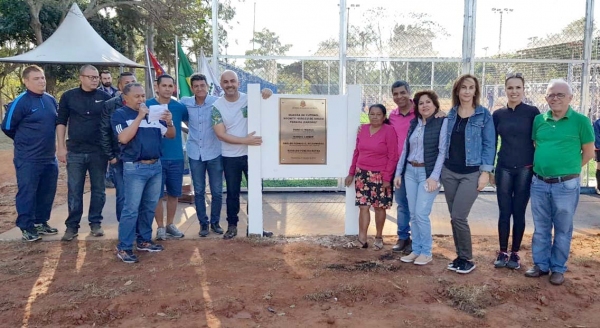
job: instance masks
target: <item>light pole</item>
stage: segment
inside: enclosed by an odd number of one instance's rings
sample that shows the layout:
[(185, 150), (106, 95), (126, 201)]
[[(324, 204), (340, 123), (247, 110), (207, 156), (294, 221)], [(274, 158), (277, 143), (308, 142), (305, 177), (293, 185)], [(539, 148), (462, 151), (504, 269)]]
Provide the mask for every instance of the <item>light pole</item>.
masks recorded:
[(253, 26), (252, 43), (252, 50), (255, 50), (255, 31), (256, 13), (256, 1), (254, 2), (253, 22)]
[(499, 36), (498, 53), (501, 53), (502, 31), (503, 14), (505, 13), (507, 14), (513, 12), (513, 9), (511, 8), (492, 8), (492, 12), (500, 14), (500, 19)]

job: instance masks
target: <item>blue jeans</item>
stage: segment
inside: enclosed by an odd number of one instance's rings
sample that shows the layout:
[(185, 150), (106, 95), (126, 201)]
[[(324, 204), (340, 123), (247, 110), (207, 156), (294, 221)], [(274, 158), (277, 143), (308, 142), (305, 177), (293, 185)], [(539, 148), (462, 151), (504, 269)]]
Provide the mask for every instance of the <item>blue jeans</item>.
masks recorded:
[(397, 205), (397, 234), (400, 240), (408, 240), (410, 237), (410, 214), (408, 205), (407, 194), (404, 178), (403, 176), (402, 181), (400, 188), (396, 189), (394, 197), (395, 197)]
[(33, 229), (35, 224), (45, 223), (49, 220), (57, 187), (58, 171), (58, 164), (56, 159), (50, 161), (40, 162), (34, 162), (30, 160), (25, 160), (13, 159), (16, 172), (18, 191), (16, 197), (16, 208), (18, 214), (16, 224), (21, 230)]
[(195, 205), (198, 219), (201, 225), (208, 225), (209, 222), (206, 211), (205, 199), (206, 177), (208, 171), (209, 184), (212, 198), (211, 203), (211, 215), (210, 224), (218, 224), (220, 220), (220, 214), (222, 206), (223, 172), (223, 167), (222, 158), (219, 154), (219, 156), (211, 160), (206, 161), (190, 159), (189, 160), (190, 169), (193, 183), (195, 199)]
[(439, 187), (431, 192), (425, 190), (427, 175), (424, 167), (417, 167), (407, 164), (404, 177), (408, 203), (410, 214), (410, 222), (412, 233), (412, 251), (418, 255), (432, 256), (432, 240), (430, 216), (434, 200), (439, 192)]
[[(534, 176), (531, 185), (531, 207), (533, 216), (534, 228), (532, 243), (532, 252), (533, 262), (543, 271), (550, 271), (560, 273), (564, 273), (567, 269), (566, 263), (569, 255), (573, 229), (573, 219), (579, 199), (580, 189), (580, 178), (573, 179), (563, 182), (552, 184), (548, 184)], [(554, 240), (552, 240), (552, 229), (554, 229)]]
[(78, 230), (83, 212), (83, 198), (86, 175), (89, 171), (89, 175), (91, 190), (90, 203), (88, 217), (90, 226), (95, 225), (100, 225), (103, 218), (102, 211), (105, 204), (105, 176), (108, 162), (106, 156), (100, 153), (77, 153), (69, 151), (67, 155), (67, 167), (68, 201), (69, 215), (65, 222), (67, 229)]
[(124, 184), (123, 177), (123, 163), (120, 159), (114, 164), (109, 164), (109, 170), (111, 179), (115, 187), (116, 195), (116, 213), (117, 221), (120, 221), (121, 216), (124, 204), (125, 196)]
[(159, 201), (162, 182), (162, 168), (160, 160), (153, 164), (144, 164), (137, 162), (127, 162), (123, 163), (123, 177), (125, 188), (125, 201), (118, 229), (119, 242), (118, 247), (119, 250), (132, 250), (136, 232), (136, 224), (138, 230), (137, 239), (138, 243), (151, 241), (152, 235), (152, 224), (154, 219), (155, 209)]

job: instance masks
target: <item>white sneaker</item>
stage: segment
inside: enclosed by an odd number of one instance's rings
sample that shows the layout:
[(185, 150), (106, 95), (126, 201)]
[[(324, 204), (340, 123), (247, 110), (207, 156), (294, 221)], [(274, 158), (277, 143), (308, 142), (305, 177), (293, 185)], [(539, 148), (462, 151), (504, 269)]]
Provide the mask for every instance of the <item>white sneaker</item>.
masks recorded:
[(421, 254), (415, 259), (413, 263), (417, 265), (425, 265), (431, 262), (432, 260), (432, 256), (428, 256)]
[(166, 230), (167, 229), (163, 227), (159, 227), (158, 229), (157, 227), (156, 240), (167, 240)]
[(408, 255), (400, 258), (401, 261), (407, 263), (411, 263), (415, 261), (419, 256), (413, 252), (412, 252)]
[(166, 234), (171, 237), (176, 238), (183, 238), (184, 236), (184, 234), (173, 224), (171, 224), (166, 227)]

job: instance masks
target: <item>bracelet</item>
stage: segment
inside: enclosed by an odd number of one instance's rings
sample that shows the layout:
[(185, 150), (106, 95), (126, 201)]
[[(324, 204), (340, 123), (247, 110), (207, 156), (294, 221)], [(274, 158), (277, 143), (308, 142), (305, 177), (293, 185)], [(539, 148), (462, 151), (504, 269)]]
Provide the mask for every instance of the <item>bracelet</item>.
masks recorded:
[(171, 122), (167, 122), (167, 126), (169, 127), (173, 127), (174, 126), (173, 121), (169, 121)]

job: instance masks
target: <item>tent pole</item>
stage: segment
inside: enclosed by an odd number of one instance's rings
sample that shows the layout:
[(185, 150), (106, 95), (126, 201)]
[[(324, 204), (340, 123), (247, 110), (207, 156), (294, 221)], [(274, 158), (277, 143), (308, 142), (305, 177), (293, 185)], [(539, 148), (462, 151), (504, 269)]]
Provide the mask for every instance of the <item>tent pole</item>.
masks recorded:
[(177, 100), (179, 100), (180, 94), (179, 78), (178, 65), (179, 61), (178, 52), (178, 36), (175, 36), (175, 76), (176, 80), (177, 90), (176, 95), (177, 93)]

